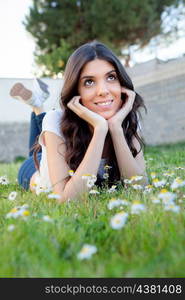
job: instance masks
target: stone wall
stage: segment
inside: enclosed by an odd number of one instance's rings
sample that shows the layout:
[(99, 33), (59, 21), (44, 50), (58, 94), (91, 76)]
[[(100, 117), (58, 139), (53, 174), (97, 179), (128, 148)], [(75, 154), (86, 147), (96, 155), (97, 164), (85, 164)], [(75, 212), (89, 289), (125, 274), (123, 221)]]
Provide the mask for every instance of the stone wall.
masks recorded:
[(149, 62), (138, 65), (128, 70), (128, 72), (133, 80), (136, 91), (144, 98), (148, 113), (146, 115), (143, 113), (142, 127), (145, 140), (147, 144), (155, 145), (185, 141), (185, 58), (180, 58), (180, 59), (163, 62), (156, 59)]
[(142, 95), (145, 100), (146, 105), (148, 113), (145, 115), (143, 115), (143, 132), (146, 142), (153, 145), (158, 144), (169, 143), (173, 143), (181, 141), (185, 141), (185, 74), (179, 76), (175, 78), (171, 78), (157, 82), (151, 83), (137, 88), (138, 92)]
[(15, 122), (11, 123), (0, 123), (0, 162), (10, 162), (14, 161), (17, 157), (27, 157), (28, 155), (28, 145), (29, 127), (29, 123), (22, 123)]

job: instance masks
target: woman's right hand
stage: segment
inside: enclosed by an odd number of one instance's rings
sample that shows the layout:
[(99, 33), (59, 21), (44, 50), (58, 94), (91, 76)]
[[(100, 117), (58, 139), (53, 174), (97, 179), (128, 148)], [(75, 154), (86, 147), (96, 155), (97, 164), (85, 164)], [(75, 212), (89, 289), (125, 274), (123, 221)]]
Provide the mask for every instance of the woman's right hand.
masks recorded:
[(69, 108), (81, 118), (91, 125), (95, 129), (99, 128), (103, 129), (108, 130), (108, 124), (105, 118), (104, 118), (98, 114), (90, 110), (81, 104), (80, 103), (81, 96), (76, 96), (72, 98), (67, 105), (68, 107)]

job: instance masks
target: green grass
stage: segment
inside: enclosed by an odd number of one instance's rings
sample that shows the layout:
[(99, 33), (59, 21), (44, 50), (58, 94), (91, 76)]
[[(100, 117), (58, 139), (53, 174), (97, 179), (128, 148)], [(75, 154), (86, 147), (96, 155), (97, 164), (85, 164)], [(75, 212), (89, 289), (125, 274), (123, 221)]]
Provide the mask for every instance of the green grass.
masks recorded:
[[(0, 270), (0, 277), (185, 277), (185, 256), (184, 252), (185, 242), (184, 226), (185, 222), (184, 204), (185, 187), (181, 187), (174, 191), (177, 196), (175, 203), (181, 208), (178, 213), (164, 210), (164, 205), (152, 203), (152, 199), (158, 195), (162, 188), (154, 188), (152, 192), (144, 194), (143, 191), (137, 191), (130, 187), (124, 189), (120, 188), (110, 195), (105, 188), (99, 195), (93, 196), (85, 195), (84, 200), (61, 204), (57, 204), (55, 199), (48, 199), (46, 194), (36, 195), (22, 190), (16, 182), (16, 176), (20, 163), (0, 164), (0, 176), (6, 175), (11, 183), (7, 185), (0, 185), (0, 255), (1, 259)], [(170, 184), (177, 176), (185, 180), (185, 170), (175, 169), (177, 167), (185, 167), (185, 143), (180, 144), (154, 147), (147, 147), (145, 155), (150, 183), (151, 181), (150, 172), (156, 172), (159, 179), (165, 178), (163, 173), (167, 171), (174, 171), (174, 176), (167, 179)], [(111, 198), (121, 198), (130, 201), (138, 200), (146, 206), (147, 210), (137, 215), (130, 213), (129, 207), (108, 209), (107, 204)], [(124, 227), (119, 230), (112, 229), (110, 225), (110, 218), (123, 209), (130, 214)], [(21, 217), (14, 219), (5, 216), (13, 207), (27, 203), (30, 214), (25, 220)], [(77, 255), (85, 243), (97, 246), (97, 252), (88, 260), (78, 260)], [(11, 191), (18, 191), (17, 198), (13, 201), (6, 199)], [(43, 215), (48, 215), (52, 218), (52, 222), (46, 222), (42, 220)], [(7, 227), (11, 224), (15, 224), (15, 229), (10, 232)], [(170, 185), (166, 187), (170, 192)]]

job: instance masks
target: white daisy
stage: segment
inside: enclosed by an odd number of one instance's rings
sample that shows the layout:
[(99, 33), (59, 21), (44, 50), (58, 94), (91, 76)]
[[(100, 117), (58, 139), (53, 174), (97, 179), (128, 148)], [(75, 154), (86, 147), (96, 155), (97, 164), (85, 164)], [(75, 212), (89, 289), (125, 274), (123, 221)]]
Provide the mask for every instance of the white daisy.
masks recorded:
[(110, 221), (110, 225), (113, 229), (118, 230), (122, 228), (125, 224), (127, 220), (128, 216), (128, 213), (127, 213), (123, 211), (122, 211), (118, 213), (112, 217)]
[(17, 193), (18, 192), (12, 191), (8, 196), (8, 200), (13, 201), (16, 199)]
[(52, 193), (47, 196), (49, 199), (60, 199), (61, 197), (61, 196), (55, 193)]
[(11, 232), (14, 231), (15, 227), (15, 225), (11, 224), (10, 224), (7, 229), (10, 233)]
[(51, 188), (45, 188), (41, 186), (37, 185), (36, 184), (35, 189), (36, 195), (40, 195), (42, 193), (47, 193), (51, 192)]
[(26, 217), (30, 215), (30, 213), (27, 209), (28, 206), (26, 205), (22, 205), (24, 206), (18, 206), (13, 208), (6, 216), (6, 218), (15, 218), (22, 217)]
[(90, 259), (92, 255), (96, 253), (97, 251), (97, 250), (96, 246), (87, 244), (84, 244), (82, 248), (78, 254), (77, 253), (77, 258), (81, 260), (86, 259)]
[(169, 192), (165, 189), (162, 189), (158, 195), (158, 198), (163, 200), (161, 201), (165, 204), (170, 204), (170, 203), (172, 204), (176, 197), (176, 194)]
[(166, 180), (160, 180), (156, 178), (155, 178), (152, 183), (154, 183), (152, 184), (156, 187), (162, 187), (166, 184)]
[(152, 201), (152, 203), (156, 204), (161, 203), (160, 199), (157, 198), (153, 198)]
[(136, 190), (142, 190), (143, 188), (143, 186), (136, 184), (132, 184), (132, 188)]
[(167, 177), (171, 177), (175, 174), (172, 172), (166, 172), (162, 174)]
[(148, 185), (144, 187), (144, 193), (148, 193), (152, 191), (153, 190), (153, 186), (152, 185)]
[(178, 177), (176, 178), (175, 178), (171, 185), (171, 189), (174, 190), (172, 189), (176, 189), (185, 185), (185, 181)]
[(7, 176), (1, 176), (0, 179), (0, 184), (5, 185), (9, 184), (9, 180), (8, 180)]
[(85, 174), (82, 176), (82, 180), (86, 180), (87, 182), (86, 183), (87, 187), (91, 188), (92, 187), (93, 187), (97, 179), (97, 176), (93, 174)]
[(152, 179), (156, 178), (156, 173), (155, 172), (151, 172), (150, 175)]
[(132, 183), (133, 182), (139, 181), (144, 178), (142, 177), (144, 176), (138, 175), (134, 176), (133, 175), (130, 179)]
[(146, 210), (146, 209), (145, 205), (141, 203), (138, 201), (134, 201), (132, 205), (131, 206), (131, 214), (139, 214), (141, 212)]
[(130, 203), (128, 201), (121, 199), (117, 198), (119, 199), (116, 199), (114, 198), (110, 200), (108, 204), (108, 209), (111, 210), (116, 207), (118, 207), (122, 205), (127, 205)]
[(184, 170), (185, 168), (183, 167), (175, 167), (176, 170)]
[(91, 190), (90, 189), (89, 194), (100, 194), (100, 192), (96, 190)]
[(95, 183), (93, 179), (91, 179), (91, 178), (87, 180), (87, 186), (88, 188), (92, 188), (93, 187)]
[(94, 181), (95, 183), (97, 179), (97, 176), (93, 174), (91, 176), (92, 181), (93, 179)]
[(53, 222), (52, 218), (50, 216), (46, 215), (42, 217), (42, 220), (46, 222)]
[(27, 204), (23, 204), (23, 205), (19, 207), (22, 209), (28, 209), (29, 207), (29, 205)]
[(130, 184), (131, 182), (131, 180), (129, 179), (124, 179), (124, 183), (126, 184)]
[(103, 175), (103, 179), (108, 179), (109, 178), (109, 174), (108, 173), (104, 173)]
[(83, 175), (82, 176), (82, 180), (89, 180), (87, 179), (92, 178), (92, 174), (85, 174)]
[(178, 213), (180, 210), (180, 206), (178, 206), (174, 204), (168, 204), (170, 205), (165, 205), (164, 208), (165, 211), (170, 211)]
[(111, 167), (113, 166), (105, 165), (104, 168), (106, 170), (113, 168)]
[(108, 193), (112, 193), (116, 191), (117, 186), (116, 185), (112, 185), (110, 189), (108, 189)]
[(74, 175), (74, 171), (73, 170), (69, 170), (68, 172), (69, 176), (73, 176)]

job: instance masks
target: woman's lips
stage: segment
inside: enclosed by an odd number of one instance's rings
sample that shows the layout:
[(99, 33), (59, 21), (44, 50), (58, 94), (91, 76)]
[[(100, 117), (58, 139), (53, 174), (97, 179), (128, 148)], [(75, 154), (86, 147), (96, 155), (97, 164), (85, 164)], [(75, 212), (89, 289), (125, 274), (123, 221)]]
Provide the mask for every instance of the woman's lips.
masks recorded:
[(103, 108), (108, 108), (112, 106), (113, 100), (106, 100), (108, 101), (103, 101), (96, 103), (95, 103), (98, 107)]

